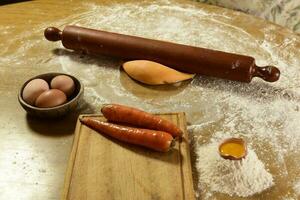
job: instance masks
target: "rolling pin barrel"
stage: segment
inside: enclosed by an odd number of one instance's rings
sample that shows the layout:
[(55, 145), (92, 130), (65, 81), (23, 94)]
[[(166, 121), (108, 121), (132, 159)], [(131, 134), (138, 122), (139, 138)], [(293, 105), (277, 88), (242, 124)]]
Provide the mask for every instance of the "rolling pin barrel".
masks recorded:
[(277, 68), (272, 66), (258, 67), (255, 64), (255, 59), (251, 57), (247, 56), (229, 53), (196, 47), (155, 40), (132, 36), (108, 32), (84, 28), (76, 26), (66, 26), (63, 31), (53, 27), (47, 28), (44, 33), (46, 38), (51, 41), (56, 41), (61, 40), (63, 45), (68, 49), (83, 51), (88, 54), (112, 56), (128, 60), (151, 60), (181, 71), (189, 73), (194, 73), (242, 82), (250, 82), (253, 77), (259, 77), (269, 82), (273, 82), (279, 79), (280, 72)]

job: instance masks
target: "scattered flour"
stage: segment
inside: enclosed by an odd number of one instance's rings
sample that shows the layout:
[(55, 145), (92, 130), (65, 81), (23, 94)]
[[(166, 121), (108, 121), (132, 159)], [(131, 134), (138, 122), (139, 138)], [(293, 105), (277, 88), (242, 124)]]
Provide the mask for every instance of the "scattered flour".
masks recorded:
[[(279, 66), (282, 73), (281, 79), (277, 83), (271, 84), (255, 79), (250, 85), (209, 78), (197, 77), (187, 86), (174, 91), (142, 88), (129, 80), (125, 80), (119, 70), (113, 67), (120, 64), (114, 60), (83, 57), (73, 54), (59, 53), (58, 58), (63, 70), (81, 77), (86, 87), (86, 100), (91, 105), (112, 102), (118, 99), (125, 104), (136, 105), (147, 110), (165, 112), (182, 110), (186, 112), (190, 122), (194, 124), (202, 124), (203, 130), (210, 130), (209, 134), (224, 136), (224, 132), (231, 133), (227, 136), (243, 137), (255, 144), (261, 155), (268, 154), (270, 150), (277, 156), (272, 157), (278, 167), (278, 174), (288, 175), (288, 170), (285, 164), (285, 156), (289, 151), (298, 151), (300, 143), (300, 114), (299, 110), (300, 104), (300, 96), (299, 92), (300, 84), (300, 61), (296, 59), (300, 52), (296, 51), (295, 38), (287, 37), (278, 44), (274, 39), (274, 30), (271, 26), (260, 31), (265, 36), (261, 39), (257, 39), (246, 29), (229, 23), (235, 16), (227, 16), (225, 12), (210, 14), (206, 10), (197, 8), (191, 5), (174, 4), (170, 1), (164, 1), (163, 5), (138, 3), (116, 4), (109, 6), (101, 6), (93, 4), (86, 4), (88, 11), (73, 19), (73, 24), (110, 31), (164, 40), (244, 54), (250, 54), (255, 57), (259, 65), (273, 64)], [(253, 193), (258, 192), (270, 186), (272, 182), (270, 176), (266, 175), (264, 184), (250, 187)], [(232, 193), (243, 196), (251, 195), (251, 191), (237, 187)], [(149, 94), (150, 98), (138, 94), (138, 88)], [(225, 186), (217, 189), (230, 194), (230, 188)], [(250, 161), (257, 159), (256, 154), (249, 153)], [(271, 145), (270, 149), (266, 150), (264, 145)], [(259, 167), (263, 168), (261, 161), (257, 161)], [(183, 101), (179, 99), (189, 99), (189, 101)], [(296, 55), (290, 52), (299, 52)]]
[(294, 183), (294, 184), (293, 188), (297, 195), (298, 196), (300, 197), (300, 179), (298, 180)]
[(197, 152), (198, 156), (197, 165), (196, 165), (199, 172), (199, 187), (204, 188), (208, 187), (211, 191), (216, 192), (225, 193), (231, 196), (235, 196), (245, 197), (253, 195), (261, 192), (266, 189), (270, 187), (274, 184), (272, 175), (266, 170), (264, 165), (258, 158), (256, 154), (252, 149), (248, 149), (248, 155), (241, 161), (234, 161), (223, 159), (218, 153), (218, 143), (211, 143), (207, 145), (203, 145), (199, 146)]
[[(80, 78), (85, 86), (84, 100), (86, 104), (82, 106), (82, 112), (97, 112), (100, 104), (114, 102), (137, 106), (143, 109), (154, 112), (175, 112), (182, 111), (186, 112), (189, 123), (198, 129), (190, 132), (201, 146), (212, 135), (218, 139), (225, 136), (243, 137), (249, 142), (262, 162), (269, 168), (273, 168), (274, 188), (279, 177), (286, 177), (287, 185), (291, 185), (300, 178), (289, 175), (290, 169), (299, 172), (300, 153), (300, 37), (283, 30), (274, 25), (263, 26), (258, 30), (251, 29), (251, 24), (257, 23), (257, 19), (253, 18), (240, 17), (242, 13), (228, 14), (233, 13), (225, 9), (204, 9), (193, 5), (178, 3), (172, 0), (161, 0), (150, 3), (140, 2), (105, 5), (82, 3), (82, 8), (86, 8), (86, 11), (72, 15), (54, 22), (46, 22), (31, 30), (20, 33), (10, 40), (7, 46), (0, 45), (3, 50), (0, 54), (0, 65), (4, 64), (14, 66), (14, 70), (21, 73), (24, 66), (31, 66), (35, 73), (45, 73), (50, 69), (68, 73)], [(89, 57), (63, 50), (61, 44), (48, 42), (43, 37), (43, 29), (50, 25), (62, 28), (67, 24), (75, 24), (87, 27), (169, 41), (254, 56), (258, 65), (277, 65), (281, 71), (281, 79), (274, 83), (267, 83), (255, 78), (250, 84), (234, 82), (201, 76), (197, 76), (190, 82), (178, 87), (165, 86), (159, 87), (148, 87), (138, 84), (130, 79), (118, 69), (120, 62), (114, 59)], [(6, 35), (10, 33), (10, 27), (1, 27)], [(295, 160), (292, 165), (286, 164), (286, 160)], [(18, 46), (17, 50), (11, 53), (12, 46)], [(237, 24), (240, 19), (241, 23)]]

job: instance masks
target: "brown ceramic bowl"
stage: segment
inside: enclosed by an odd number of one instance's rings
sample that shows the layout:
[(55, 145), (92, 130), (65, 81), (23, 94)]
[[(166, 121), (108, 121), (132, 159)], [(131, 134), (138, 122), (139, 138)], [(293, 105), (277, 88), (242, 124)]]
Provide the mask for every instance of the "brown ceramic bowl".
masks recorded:
[[(78, 105), (79, 101), (83, 95), (84, 88), (82, 83), (76, 78), (73, 76), (67, 74), (61, 73), (45, 73), (47, 74), (42, 74), (31, 78), (24, 83), (21, 88), (19, 92), (18, 97), (19, 102), (29, 115), (30, 115), (43, 118), (53, 118), (60, 117), (67, 114), (68, 113), (73, 110), (75, 110)], [(66, 75), (72, 78), (75, 84), (75, 90), (72, 95), (68, 98), (67, 102), (61, 105), (55, 107), (47, 108), (41, 108), (30, 105), (23, 100), (22, 95), (23, 90), (27, 83), (32, 80), (38, 78), (42, 79), (48, 82), (49, 86), (52, 79), (53, 78), (58, 75)]]

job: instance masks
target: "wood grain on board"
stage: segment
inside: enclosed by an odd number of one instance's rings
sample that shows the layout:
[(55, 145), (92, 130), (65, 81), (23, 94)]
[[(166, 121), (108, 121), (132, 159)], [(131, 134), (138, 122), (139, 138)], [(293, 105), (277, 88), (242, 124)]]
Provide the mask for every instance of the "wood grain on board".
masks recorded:
[[(65, 180), (65, 186), (63, 192), (62, 199), (82, 200), (87, 199), (106, 199), (139, 200), (156, 199), (162, 200), (175, 199), (177, 200), (182, 199), (191, 200), (195, 198), (194, 194), (189, 149), (189, 145), (187, 136), (185, 116), (184, 113), (174, 113), (170, 114), (159, 114), (159, 116), (170, 120), (179, 126), (185, 132), (182, 140), (176, 142), (175, 148), (166, 153), (157, 152), (133, 145), (123, 143), (105, 136), (83, 125), (78, 121), (75, 133), (75, 137)], [(105, 120), (104, 117), (97, 115), (89, 115), (101, 120)]]

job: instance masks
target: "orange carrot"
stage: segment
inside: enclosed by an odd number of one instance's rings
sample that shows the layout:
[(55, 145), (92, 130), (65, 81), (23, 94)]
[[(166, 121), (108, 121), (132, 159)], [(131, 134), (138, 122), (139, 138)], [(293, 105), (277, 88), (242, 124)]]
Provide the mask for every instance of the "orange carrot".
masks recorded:
[(121, 123), (125, 123), (133, 125), (144, 128), (156, 130), (164, 131), (169, 133), (175, 137), (181, 136), (182, 132), (176, 125), (169, 121), (162, 118), (138, 109), (122, 105), (114, 104), (109, 104), (102, 107), (101, 112), (103, 113), (104, 117), (108, 119), (108, 121), (116, 122)]
[(174, 145), (174, 141), (172, 136), (167, 132), (151, 130), (147, 129), (135, 128), (104, 122), (88, 117), (80, 118), (80, 122), (96, 131), (104, 134), (114, 138), (121, 141), (142, 146), (150, 148), (157, 151), (166, 152)]

